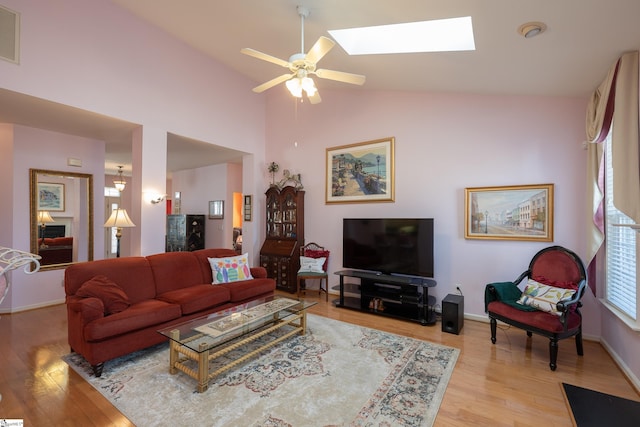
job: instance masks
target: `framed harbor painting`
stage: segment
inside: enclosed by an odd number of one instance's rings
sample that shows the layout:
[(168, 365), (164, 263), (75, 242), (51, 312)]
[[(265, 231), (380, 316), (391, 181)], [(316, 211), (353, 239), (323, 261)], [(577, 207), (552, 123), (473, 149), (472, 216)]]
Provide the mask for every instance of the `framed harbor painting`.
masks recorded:
[(38, 197), (37, 206), (37, 210), (63, 212), (65, 211), (65, 185), (61, 183), (54, 183), (38, 182), (37, 185)]
[(394, 202), (394, 137), (329, 148), (326, 149), (326, 203), (390, 202)]
[(549, 242), (553, 241), (553, 218), (554, 184), (549, 184), (532, 185), (465, 188), (465, 239), (472, 239), (516, 240)]

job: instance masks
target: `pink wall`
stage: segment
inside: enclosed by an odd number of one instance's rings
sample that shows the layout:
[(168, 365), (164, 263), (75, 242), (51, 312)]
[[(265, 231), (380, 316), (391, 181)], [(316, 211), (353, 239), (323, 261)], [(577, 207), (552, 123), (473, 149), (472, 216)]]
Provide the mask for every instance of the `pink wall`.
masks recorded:
[[(335, 92), (323, 91), (323, 101), (320, 105), (301, 104), (296, 119), (291, 103), (275, 97), (268, 99), (268, 160), (278, 161), (281, 170), (288, 168), (301, 173), (306, 192), (306, 239), (327, 245), (332, 251), (330, 270), (341, 269), (341, 222), (343, 217), (433, 217), (435, 221), (435, 267), (438, 284), (435, 293), (439, 301), (459, 284), (466, 295), (465, 312), (484, 316), (483, 297), (484, 285), (489, 282), (515, 278), (526, 269), (531, 256), (549, 243), (513, 241), (464, 240), (464, 188), (469, 187), (555, 183), (555, 244), (564, 245), (583, 255), (585, 249), (583, 208), (586, 153), (582, 148), (585, 99), (475, 96), (471, 95), (438, 94)], [(395, 203), (325, 205), (325, 182), (325, 148), (381, 138), (395, 136)], [(597, 334), (597, 325), (590, 325), (589, 332)]]
[[(229, 169), (234, 165), (221, 164), (173, 173), (172, 180), (172, 190), (181, 192), (182, 203), (181, 214), (200, 214), (205, 215), (205, 235), (206, 247), (232, 248), (232, 219), (231, 212), (232, 200), (229, 196), (230, 189), (236, 188), (236, 191), (241, 191), (241, 180), (233, 182), (229, 180)], [(208, 219), (209, 201), (220, 200), (225, 201), (225, 214), (224, 219)]]
[[(305, 190), (305, 236), (307, 241), (315, 241), (327, 246), (332, 252), (329, 268), (332, 272), (341, 269), (342, 248), (341, 221), (345, 217), (433, 217), (435, 221), (435, 273), (438, 286), (433, 290), (439, 302), (459, 284), (465, 296), (465, 314), (473, 318), (484, 320), (483, 294), (486, 283), (514, 279), (527, 268), (532, 255), (544, 247), (555, 244), (571, 248), (584, 258), (586, 251), (585, 229), (586, 152), (582, 147), (586, 99), (574, 98), (484, 96), (458, 94), (338, 91), (323, 90), (319, 81), (323, 102), (315, 106), (305, 103), (296, 105), (284, 91), (274, 91), (267, 101), (267, 162), (276, 161), (283, 168), (301, 174)], [(464, 188), (471, 187), (554, 183), (554, 243), (469, 240), (464, 239)], [(395, 157), (396, 194), (394, 203), (326, 205), (325, 200), (325, 148), (382, 138), (391, 136), (396, 138)], [(636, 356), (640, 351), (640, 337), (607, 312), (591, 293), (587, 292), (584, 302), (584, 333), (587, 338), (601, 339), (635, 384), (640, 386), (640, 363)], [(263, 185), (266, 189), (271, 178), (263, 171)], [(329, 286), (337, 285), (339, 279), (333, 278)], [(575, 346), (568, 340), (560, 345)]]
[[(171, 133), (253, 154), (242, 166), (247, 174), (257, 173), (264, 166), (265, 98), (250, 91), (254, 83), (144, 22), (107, 0), (61, 0), (54, 2), (26, 2), (18, 0), (4, 0), (3, 5), (21, 14), (21, 61), (19, 65), (0, 60), (1, 88), (101, 114), (141, 125), (143, 134), (165, 135)], [(164, 229), (164, 210), (146, 205), (140, 199), (143, 186), (154, 185), (160, 190), (165, 188), (165, 166), (143, 158), (140, 162), (144, 170), (137, 169), (138, 178), (130, 188), (137, 191), (130, 214), (138, 226), (131, 233), (131, 254), (147, 254), (164, 251), (163, 234), (149, 228)], [(40, 288), (23, 287), (24, 294), (10, 302), (13, 311), (35, 306), (46, 300), (55, 302), (60, 296), (62, 271), (38, 275), (39, 279), (51, 276), (51, 286), (59, 288), (57, 292), (42, 293)], [(16, 166), (12, 175), (15, 208), (13, 221), (17, 223), (16, 230), (25, 230), (21, 208), (28, 207), (28, 192), (21, 192), (25, 176)], [(24, 250), (29, 250), (28, 233), (23, 238), (16, 235), (2, 240), (2, 244)], [(254, 194), (258, 188), (252, 179), (244, 182), (243, 193)], [(102, 162), (102, 169), (93, 176), (104, 178), (104, 149), (96, 158)], [(257, 223), (252, 223), (256, 236), (263, 232)], [(158, 141), (159, 149), (164, 149), (166, 140)], [(155, 147), (143, 147), (142, 152), (153, 151)], [(101, 203), (95, 210), (101, 214), (104, 210)], [(41, 152), (39, 145), (30, 158)], [(40, 139), (39, 144), (51, 144), (45, 139)]]
[[(13, 195), (4, 188), (0, 186), (0, 196), (4, 200), (11, 200), (12, 218), (10, 230), (0, 229), (0, 241), (2, 245), (28, 251), (30, 247), (29, 168), (93, 174), (94, 206), (94, 259), (102, 258), (104, 243), (102, 213), (104, 209), (103, 195), (104, 181), (104, 142), (75, 136), (16, 125), (1, 125), (5, 129), (13, 127), (13, 157), (0, 156), (0, 169), (13, 167)], [(54, 301), (64, 301), (64, 292), (62, 285), (64, 270), (49, 270), (30, 275), (26, 275), (21, 272), (13, 272), (11, 297), (4, 300), (3, 307), (31, 308), (49, 304)], [(67, 167), (67, 160), (70, 156), (82, 160), (82, 167)]]
[[(139, 124), (157, 133), (171, 133), (253, 154), (252, 162), (242, 167), (262, 170), (264, 162), (264, 97), (251, 92), (254, 83), (133, 16), (129, 12), (106, 0), (83, 1), (77, 0), (62, 0), (55, 2), (25, 2), (17, 0), (6, 0), (4, 5), (21, 13), (22, 32), (21, 45), (21, 62), (19, 66), (0, 60), (1, 87)], [(133, 244), (134, 251), (147, 253), (161, 251), (164, 247), (161, 239)], [(143, 204), (132, 216), (163, 225), (162, 218), (156, 218), (158, 210), (149, 211)], [(246, 181), (243, 193), (255, 193), (253, 181)], [(132, 232), (147, 236), (144, 224)], [(157, 174), (137, 170), (144, 177)], [(146, 167), (164, 167), (143, 162)], [(164, 189), (165, 182), (152, 183)]]
[[(129, 14), (107, 0), (61, 0), (54, 2), (4, 0), (2, 4), (22, 14), (21, 65), (0, 61), (0, 87), (215, 144), (251, 153), (243, 159), (243, 194), (254, 194), (254, 221), (245, 224), (245, 245), (256, 255), (263, 236), (264, 192), (270, 182), (265, 165), (272, 160), (302, 176), (306, 191), (306, 239), (326, 244), (332, 251), (331, 272), (341, 268), (341, 218), (361, 216), (415, 216), (436, 218), (436, 295), (439, 301), (459, 283), (465, 295), (465, 312), (483, 317), (482, 294), (486, 282), (516, 278), (533, 254), (547, 244), (523, 242), (465, 240), (463, 236), (464, 187), (540, 183), (555, 183), (555, 244), (567, 246), (584, 256), (585, 153), (581, 147), (586, 99), (484, 96), (425, 93), (328, 91), (318, 82), (324, 102), (313, 107), (307, 103), (296, 106), (280, 87), (271, 90), (267, 97), (252, 94), (253, 83)], [(396, 203), (379, 204), (324, 205), (325, 148), (390, 136), (396, 137)], [(632, 354), (640, 353), (640, 339), (609, 318), (600, 314), (600, 307), (592, 296), (586, 297), (585, 333), (598, 337), (602, 329), (613, 350), (629, 363)], [(60, 294), (60, 273), (51, 272), (35, 276), (48, 282), (43, 286), (22, 278), (24, 285), (10, 303), (19, 308), (36, 305), (45, 299), (55, 300)], [(15, 205), (10, 213), (2, 207), (3, 220), (7, 213), (17, 234), (26, 232), (23, 219), (28, 201), (23, 197), (26, 163), (15, 167), (9, 195)], [(13, 234), (7, 244), (27, 250), (28, 242)], [(632, 365), (633, 375), (640, 376), (640, 366)], [(0, 226), (0, 233), (6, 233), (7, 226)]]

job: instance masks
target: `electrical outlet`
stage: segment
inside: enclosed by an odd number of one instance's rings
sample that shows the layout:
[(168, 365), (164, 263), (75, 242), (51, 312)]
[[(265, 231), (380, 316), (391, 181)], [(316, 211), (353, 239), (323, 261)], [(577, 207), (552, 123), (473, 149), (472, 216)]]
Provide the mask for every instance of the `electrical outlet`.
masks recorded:
[(461, 286), (460, 284), (456, 284), (456, 289), (459, 294), (462, 295)]

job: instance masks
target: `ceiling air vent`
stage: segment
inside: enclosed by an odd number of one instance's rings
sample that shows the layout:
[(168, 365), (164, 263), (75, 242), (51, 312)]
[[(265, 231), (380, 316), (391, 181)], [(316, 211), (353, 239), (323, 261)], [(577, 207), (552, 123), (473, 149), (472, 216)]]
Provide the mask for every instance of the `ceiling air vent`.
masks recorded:
[(15, 63), (19, 63), (19, 31), (20, 21), (18, 13), (0, 5), (0, 58)]

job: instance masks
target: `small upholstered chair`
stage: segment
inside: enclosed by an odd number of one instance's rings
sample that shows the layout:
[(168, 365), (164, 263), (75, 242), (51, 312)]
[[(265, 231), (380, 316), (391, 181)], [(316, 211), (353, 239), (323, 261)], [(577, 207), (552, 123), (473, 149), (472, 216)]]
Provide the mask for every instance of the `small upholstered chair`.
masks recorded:
[[(512, 326), (525, 330), (529, 338), (534, 333), (549, 338), (550, 361), (549, 366), (553, 372), (557, 368), (558, 340), (574, 337), (578, 356), (583, 356), (581, 300), (586, 288), (586, 273), (583, 261), (573, 252), (560, 246), (552, 246), (539, 251), (532, 259), (528, 269), (512, 282), (489, 283), (485, 289), (485, 309), (490, 319), (491, 337), (492, 344), (496, 343), (497, 320)], [(523, 285), (520, 289), (518, 285), (524, 281)]]
[[(319, 280), (318, 291), (319, 297), (322, 292), (325, 292), (326, 300), (328, 302), (328, 278), (327, 269), (330, 252), (323, 247), (315, 243), (310, 243), (300, 248), (300, 269), (297, 274), (297, 293), (299, 298), (302, 293), (312, 289), (307, 289), (307, 281), (315, 279)], [(323, 288), (322, 283), (324, 279), (325, 288)]]

